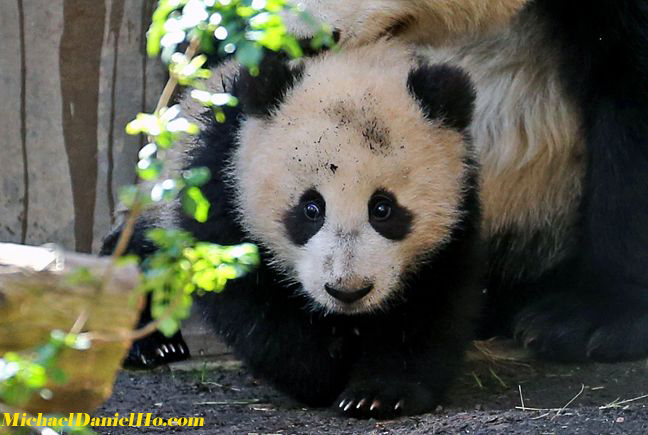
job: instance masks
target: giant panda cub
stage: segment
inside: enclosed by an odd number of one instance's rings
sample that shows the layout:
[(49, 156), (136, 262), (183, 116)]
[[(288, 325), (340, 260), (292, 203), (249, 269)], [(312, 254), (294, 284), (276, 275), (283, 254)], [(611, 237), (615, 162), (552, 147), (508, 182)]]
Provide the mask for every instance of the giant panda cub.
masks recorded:
[[(480, 286), (479, 206), (475, 165), (466, 128), (470, 123), (474, 98), (472, 85), (463, 70), (445, 65), (418, 65), (408, 49), (383, 43), (373, 47), (326, 54), (292, 65), (277, 55), (267, 54), (256, 78), (243, 70), (232, 75), (226, 66), (212, 83), (238, 97), (240, 105), (227, 109), (225, 123), (217, 123), (209, 113), (195, 114), (204, 131), (186, 153), (185, 167), (208, 166), (213, 176), (203, 190), (213, 206), (208, 222), (201, 224), (175, 211), (176, 224), (203, 240), (223, 244), (253, 242), (261, 247), (262, 263), (256, 271), (229, 283), (223, 293), (207, 296), (200, 302), (211, 324), (253, 373), (307, 405), (326, 406), (333, 404), (347, 416), (380, 418), (425, 412), (438, 403), (458, 370), (477, 315)], [(141, 233), (151, 222), (139, 225), (134, 244), (142, 243)]]

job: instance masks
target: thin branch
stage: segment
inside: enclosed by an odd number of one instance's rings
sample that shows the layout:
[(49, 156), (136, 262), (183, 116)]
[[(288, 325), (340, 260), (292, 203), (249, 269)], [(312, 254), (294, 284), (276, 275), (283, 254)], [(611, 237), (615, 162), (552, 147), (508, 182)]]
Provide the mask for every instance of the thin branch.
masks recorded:
[(622, 405), (626, 404), (647, 398), (648, 398), (648, 394), (646, 394), (641, 396), (630, 399), (619, 401), (620, 398), (615, 399), (614, 401), (606, 405), (600, 406), (599, 409), (601, 410), (620, 407), (620, 405)]
[(193, 405), (204, 406), (236, 406), (257, 404), (266, 403), (259, 399), (250, 399), (246, 400), (222, 401), (214, 401), (198, 402), (194, 402)]
[(560, 408), (543, 408), (525, 407), (524, 400), (522, 394), (522, 390), (520, 385), (518, 385), (519, 388), (521, 405), (514, 408), (522, 411), (543, 412), (540, 416), (535, 417), (534, 419), (538, 419), (549, 416), (553, 412), (557, 413), (550, 419), (553, 420), (559, 416), (578, 398), (582, 395), (585, 389), (585, 385), (583, 383), (579, 392), (570, 400), (566, 404)]
[(145, 337), (156, 331), (161, 319), (159, 319), (148, 323), (143, 327), (133, 331), (118, 331), (107, 333), (92, 331), (81, 335), (89, 341), (108, 342), (112, 342), (135, 341)]
[[(158, 101), (155, 111), (157, 115), (163, 108), (167, 107), (176, 89), (178, 84), (177, 79), (172, 73), (169, 79), (166, 84)], [(189, 59), (193, 58), (197, 51), (199, 46), (199, 42), (200, 42), (198, 38), (193, 38), (190, 42), (189, 46), (185, 52), (184, 56)]]
[(497, 374), (492, 368), (489, 368), (489, 370), (491, 374), (499, 383), (502, 387), (507, 389), (508, 387), (508, 386)]
[(577, 398), (581, 396), (585, 389), (585, 385), (583, 383), (580, 390), (567, 404), (566, 404), (559, 410), (557, 411), (555, 415), (552, 419), (553, 420), (559, 416), (562, 411), (563, 411), (571, 405)]
[(549, 412), (556, 412), (564, 408), (540, 408), (521, 406), (516, 406), (515, 409), (525, 411)]
[(141, 211), (142, 206), (139, 202), (139, 196), (141, 195), (139, 185), (136, 192), (134, 205), (130, 211), (129, 211), (127, 219), (120, 234), (118, 241), (111, 257), (111, 260), (106, 269), (103, 275), (100, 290), (105, 289), (113, 275), (114, 267), (117, 261), (125, 252), (134, 231), (136, 221)]
[(474, 370), (471, 374), (479, 388), (482, 389), (484, 389), (483, 383), (481, 381), (477, 374), (476, 374)]
[[(142, 205), (139, 201), (141, 194), (141, 184), (138, 183), (133, 206), (129, 212), (128, 217), (123, 226), (121, 233), (111, 257), (111, 261), (106, 270), (103, 276), (101, 289), (105, 288), (113, 273), (115, 263), (126, 251), (130, 240), (133, 234), (137, 218), (142, 211)], [(154, 113), (158, 114), (162, 109), (168, 105), (177, 87), (178, 83), (176, 78), (171, 74), (159, 99)], [(193, 58), (199, 47), (199, 40), (195, 37), (190, 43), (184, 55), (188, 58)]]
[(175, 310), (180, 302), (183, 295), (182, 293), (178, 293), (159, 318), (134, 331), (126, 331), (106, 333), (96, 332), (88, 332), (83, 336), (90, 341), (112, 342), (133, 341), (146, 337), (156, 331), (161, 321), (170, 316)]

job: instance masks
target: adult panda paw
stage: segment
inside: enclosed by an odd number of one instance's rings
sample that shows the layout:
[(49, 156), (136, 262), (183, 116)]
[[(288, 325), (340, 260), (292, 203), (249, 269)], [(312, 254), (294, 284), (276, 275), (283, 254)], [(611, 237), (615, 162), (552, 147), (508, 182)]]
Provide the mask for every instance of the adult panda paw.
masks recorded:
[(189, 350), (183, 339), (181, 332), (179, 331), (171, 337), (167, 337), (157, 331), (152, 334), (134, 342), (131, 347), (127, 356), (123, 364), (124, 367), (134, 369), (151, 369), (158, 366), (188, 359), (190, 356)]
[(553, 295), (531, 304), (518, 315), (514, 324), (514, 337), (523, 345), (531, 350), (540, 358), (562, 362), (579, 362), (583, 361), (614, 362), (640, 359), (648, 356), (648, 307), (643, 303), (633, 304), (623, 303), (593, 297), (588, 300), (583, 297), (579, 298), (574, 295)]
[(388, 419), (401, 416), (421, 414), (431, 410), (440, 402), (439, 397), (419, 382), (404, 382), (388, 381), (381, 379), (376, 380), (353, 383), (339, 396), (334, 405), (343, 416), (362, 419), (374, 418), (379, 419)]

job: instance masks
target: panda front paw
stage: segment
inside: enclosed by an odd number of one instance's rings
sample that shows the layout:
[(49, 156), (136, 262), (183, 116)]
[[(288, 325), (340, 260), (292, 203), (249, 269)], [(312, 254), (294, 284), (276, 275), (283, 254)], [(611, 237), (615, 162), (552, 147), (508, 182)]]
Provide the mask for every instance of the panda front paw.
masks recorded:
[(419, 382), (401, 382), (376, 380), (353, 383), (339, 396), (334, 405), (341, 414), (347, 417), (366, 419), (370, 418), (387, 419), (403, 416), (420, 414), (432, 410), (440, 401), (440, 397)]
[(133, 343), (125, 360), (123, 366), (127, 368), (142, 369), (151, 369), (158, 366), (188, 359), (190, 356), (189, 349), (184, 341), (180, 331), (171, 337), (167, 337), (157, 331), (156, 332)]
[(643, 358), (648, 356), (648, 308), (643, 304), (625, 304), (613, 301), (589, 300), (572, 296), (550, 296), (531, 304), (518, 315), (513, 326), (516, 340), (534, 352), (537, 356), (545, 359), (562, 362), (596, 361), (601, 362), (616, 362)]

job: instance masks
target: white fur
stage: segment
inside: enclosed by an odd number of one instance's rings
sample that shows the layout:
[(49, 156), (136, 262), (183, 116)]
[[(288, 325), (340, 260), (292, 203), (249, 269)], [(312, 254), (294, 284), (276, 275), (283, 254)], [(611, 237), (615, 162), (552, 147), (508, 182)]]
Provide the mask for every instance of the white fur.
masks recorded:
[[(468, 72), (476, 87), (477, 97), (471, 132), (481, 169), (481, 195), (483, 210), (483, 229), (486, 237), (497, 237), (500, 233), (513, 232), (520, 235), (516, 245), (522, 248), (537, 231), (546, 235), (537, 248), (538, 262), (536, 270), (514, 272), (529, 274), (541, 273), (565, 257), (572, 236), (577, 204), (580, 200), (585, 159), (582, 135), (580, 129), (580, 113), (566, 94), (558, 74), (556, 54), (551, 51), (542, 30), (529, 14), (522, 13), (508, 28), (488, 36), (441, 48), (422, 48), (419, 53), (430, 62), (442, 62), (458, 65)], [(512, 256), (520, 255), (521, 251), (511, 252)]]
[[(388, 45), (366, 48), (307, 61), (303, 79), (286, 97), (279, 111), (268, 120), (251, 118), (244, 121), (240, 131), (239, 146), (232, 160), (231, 174), (238, 193), (238, 209), (243, 227), (273, 254), (275, 266), (300, 283), (311, 298), (327, 310), (352, 313), (377, 309), (397, 293), (406, 274), (447, 241), (451, 230), (460, 217), (458, 209), (466, 169), (463, 162), (467, 149), (461, 134), (426, 120), (422, 111), (407, 89), (407, 77), (412, 64), (411, 55), (401, 47)], [(415, 215), (411, 234), (404, 241), (391, 241), (378, 234), (370, 225), (368, 219), (368, 203), (373, 193), (380, 188), (391, 190), (399, 203)], [(326, 200), (326, 221), (320, 231), (303, 246), (297, 246), (289, 240), (283, 221), (284, 214), (299, 202), (301, 194), (314, 187)], [(350, 305), (341, 303), (327, 294), (324, 288), (325, 283), (357, 288), (364, 282), (373, 282), (374, 290), (360, 301)], [(382, 152), (372, 151), (362, 133), (367, 122), (375, 122), (388, 140), (389, 148)]]
[[(341, 30), (341, 39), (345, 44), (360, 45), (373, 42), (388, 34), (393, 34), (406, 41), (438, 44), (464, 38), (468, 35), (480, 35), (505, 26), (515, 14), (526, 4), (529, 0), (296, 0), (296, 4), (304, 8), (321, 21), (330, 24), (332, 28)], [(300, 36), (309, 36), (313, 31), (292, 14), (287, 14), (286, 19), (290, 30)]]

